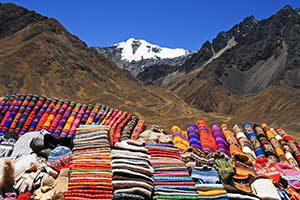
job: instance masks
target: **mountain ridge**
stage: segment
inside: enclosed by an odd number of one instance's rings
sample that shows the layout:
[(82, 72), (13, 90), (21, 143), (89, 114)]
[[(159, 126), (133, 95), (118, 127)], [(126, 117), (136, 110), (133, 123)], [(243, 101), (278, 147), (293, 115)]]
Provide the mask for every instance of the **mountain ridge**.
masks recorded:
[(148, 66), (155, 64), (166, 64), (177, 65), (184, 62), (184, 60), (193, 52), (191, 51), (180, 48), (173, 48), (161, 47), (155, 44), (150, 43), (145, 40), (141, 39), (130, 38), (125, 41), (117, 43), (113, 45), (106, 47), (93, 47), (100, 53), (104, 55), (109, 59), (116, 63), (120, 68), (125, 69), (131, 72), (135, 77), (141, 72)]

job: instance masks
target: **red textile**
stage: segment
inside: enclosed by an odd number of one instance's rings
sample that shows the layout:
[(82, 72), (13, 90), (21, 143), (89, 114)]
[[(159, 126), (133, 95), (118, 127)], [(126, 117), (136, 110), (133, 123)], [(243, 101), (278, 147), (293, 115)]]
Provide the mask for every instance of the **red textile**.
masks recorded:
[(31, 198), (31, 193), (29, 192), (25, 192), (27, 193), (20, 194), (17, 198), (17, 200), (30, 200)]
[(256, 172), (259, 177), (267, 177), (272, 179), (275, 183), (279, 183), (280, 181), (280, 172), (277, 167), (275, 163), (273, 162), (267, 162), (270, 160), (267, 158), (256, 158), (254, 165)]

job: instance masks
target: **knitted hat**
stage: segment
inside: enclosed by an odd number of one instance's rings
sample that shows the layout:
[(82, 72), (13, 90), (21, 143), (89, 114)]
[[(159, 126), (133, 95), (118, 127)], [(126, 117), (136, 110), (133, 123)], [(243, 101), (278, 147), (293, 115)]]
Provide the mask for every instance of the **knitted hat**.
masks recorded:
[(59, 146), (52, 150), (48, 158), (48, 162), (52, 163), (61, 158), (69, 156), (73, 153), (72, 152), (68, 147), (63, 146)]

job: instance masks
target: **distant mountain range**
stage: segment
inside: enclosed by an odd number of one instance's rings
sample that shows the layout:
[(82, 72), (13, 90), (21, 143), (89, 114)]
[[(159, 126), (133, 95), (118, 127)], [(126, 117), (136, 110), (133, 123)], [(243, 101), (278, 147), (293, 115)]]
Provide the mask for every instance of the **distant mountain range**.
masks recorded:
[(179, 121), (185, 124), (200, 117), (210, 121), (223, 121), (230, 124), (231, 119), (238, 121), (260, 122), (264, 121), (274, 126), (281, 125), (289, 130), (300, 130), (300, 9), (294, 9), (289, 6), (284, 7), (268, 19), (256, 20), (254, 16), (247, 17), (229, 30), (218, 33), (212, 41), (205, 42), (199, 50), (195, 52), (182, 49), (163, 48), (145, 41), (131, 38), (126, 41), (104, 48), (94, 47), (90, 48), (76, 36), (70, 33), (55, 19), (46, 17), (11, 3), (5, 4), (0, 4), (0, 94), (13, 93), (31, 93), (53, 97), (68, 98), (79, 101), (91, 103), (100, 102), (107, 105), (137, 113), (149, 122), (158, 123), (169, 127), (174, 123)]
[(108, 58), (117, 64), (120, 68), (125, 69), (131, 72), (135, 76), (142, 72), (146, 67), (156, 64), (180, 65), (185, 61), (188, 55), (193, 52), (180, 48), (173, 49), (169, 48), (161, 47), (157, 45), (152, 44), (144, 40), (132, 38), (129, 38), (128, 40), (121, 42), (111, 46), (100, 48), (102, 47), (94, 47), (99, 53), (103, 54)]
[[(202, 48), (195, 52), (179, 48), (174, 49), (161, 47), (141, 39), (129, 38), (128, 40), (106, 47), (93, 47), (100, 53), (104, 55), (109, 59), (116, 63), (120, 68), (128, 70), (135, 76), (136, 76), (145, 71), (146, 75), (150, 69), (151, 72), (155, 67), (154, 71), (158, 68), (162, 67), (169, 71), (170, 66), (174, 71), (178, 66), (185, 65), (181, 68), (188, 70), (196, 65), (203, 64), (208, 64), (211, 60), (216, 58), (222, 54), (226, 50), (230, 48), (236, 44), (236, 40), (233, 38), (239, 38), (245, 36), (258, 21), (252, 16), (250, 16), (227, 32), (220, 32), (211, 44), (208, 40), (203, 44)], [(159, 69), (158, 70), (162, 71), (165, 69)], [(147, 74), (145, 78), (149, 78)], [(142, 74), (140, 77), (144, 77)]]

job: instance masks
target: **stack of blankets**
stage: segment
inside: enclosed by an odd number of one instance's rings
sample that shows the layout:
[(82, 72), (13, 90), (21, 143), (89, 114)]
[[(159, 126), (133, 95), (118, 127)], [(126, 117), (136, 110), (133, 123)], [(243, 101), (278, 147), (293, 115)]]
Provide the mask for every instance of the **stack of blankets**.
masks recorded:
[[(235, 125), (231, 128), (224, 124), (219, 127), (216, 123), (212, 123), (209, 129), (205, 122), (200, 120), (197, 124), (190, 124), (186, 127), (188, 138), (183, 135), (185, 131), (176, 126), (171, 129), (173, 136), (173, 142), (181, 151), (181, 159), (185, 162), (186, 166), (192, 168), (192, 178), (195, 180), (200, 198), (209, 199), (227, 198), (242, 199), (246, 197), (250, 199), (256, 199), (268, 197), (267, 199), (277, 199), (284, 194), (290, 195), (292, 199), (300, 199), (300, 169), (299, 171), (300, 146), (291, 136), (287, 135), (285, 131), (280, 128), (273, 129), (263, 122), (261, 125), (257, 124), (244, 123), (241, 127)], [(218, 173), (222, 179), (215, 179), (218, 181), (212, 183), (214, 177), (218, 177)], [(212, 176), (207, 178), (208, 182), (205, 182), (206, 176)], [(211, 185), (206, 186), (206, 184), (215, 184)], [(285, 200), (290, 198), (281, 198)]]
[(154, 194), (153, 199), (199, 199), (195, 186), (195, 184), (191, 178), (188, 170), (185, 165), (183, 161), (180, 160), (180, 155), (176, 147), (171, 144), (151, 143), (145, 143), (148, 150), (148, 153), (151, 157), (151, 163), (154, 169)]
[(152, 194), (153, 190), (153, 169), (150, 163), (150, 157), (147, 153), (147, 149), (140, 142), (132, 140), (128, 140), (124, 141), (115, 143), (115, 147), (111, 153), (112, 162), (113, 184), (113, 188), (114, 192), (113, 199), (118, 200), (128, 199), (135, 200), (146, 200), (151, 199)]
[(109, 144), (108, 137), (108, 133), (109, 127), (103, 126), (85, 126), (82, 128), (78, 128), (75, 135), (73, 152), (71, 160), (70, 171), (70, 179), (68, 188), (68, 192), (65, 193), (65, 199), (99, 199), (103, 200), (107, 199), (112, 199), (113, 194), (112, 187), (112, 178), (110, 153), (111, 151)]

